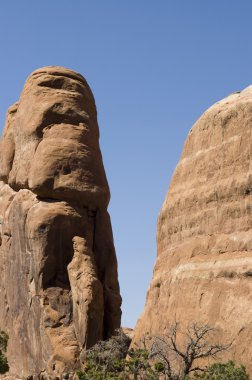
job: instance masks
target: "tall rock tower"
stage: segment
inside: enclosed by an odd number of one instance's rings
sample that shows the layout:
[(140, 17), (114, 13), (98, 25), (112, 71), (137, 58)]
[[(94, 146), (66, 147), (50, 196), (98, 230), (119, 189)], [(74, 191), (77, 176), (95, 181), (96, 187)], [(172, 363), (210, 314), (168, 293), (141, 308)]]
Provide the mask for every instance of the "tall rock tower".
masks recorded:
[(95, 101), (86, 80), (79, 74), (64, 68), (51, 66), (34, 71), (26, 82), (19, 101), (8, 111), (0, 149), (0, 251), (0, 328), (9, 333), (8, 358), (11, 370), (9, 378), (18, 379), (32, 375), (36, 378), (51, 379), (78, 366), (80, 351), (91, 346), (101, 339), (109, 337), (120, 324), (121, 306), (117, 272), (117, 264), (109, 215), (107, 209), (110, 195), (99, 146), (99, 134)]
[(163, 333), (168, 326), (176, 321), (186, 326), (193, 322), (207, 323), (219, 329), (220, 338), (224, 342), (233, 341), (232, 347), (226, 354), (226, 358), (232, 358), (238, 362), (243, 362), (252, 374), (252, 348), (251, 344), (252, 330), (252, 85), (241, 92), (233, 94), (214, 105), (202, 115), (190, 131), (159, 216), (157, 230), (157, 259), (148, 293), (144, 312), (137, 324), (135, 332), (135, 342), (147, 332), (153, 335)]

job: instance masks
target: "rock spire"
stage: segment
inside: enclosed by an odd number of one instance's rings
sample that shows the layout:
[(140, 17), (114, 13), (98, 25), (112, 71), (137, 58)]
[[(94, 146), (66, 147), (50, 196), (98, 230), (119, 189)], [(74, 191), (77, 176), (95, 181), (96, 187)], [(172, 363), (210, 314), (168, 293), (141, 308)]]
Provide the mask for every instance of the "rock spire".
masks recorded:
[(22, 378), (32, 375), (36, 378), (50, 379), (72, 371), (79, 365), (79, 357), (82, 350), (91, 346), (99, 340), (108, 337), (120, 326), (121, 306), (117, 272), (117, 265), (110, 219), (107, 209), (110, 195), (99, 146), (99, 134), (94, 97), (85, 79), (79, 73), (60, 67), (52, 66), (36, 70), (27, 79), (19, 101), (8, 110), (1, 143), (0, 156), (0, 263), (0, 327), (9, 334), (8, 358), (13, 379)]

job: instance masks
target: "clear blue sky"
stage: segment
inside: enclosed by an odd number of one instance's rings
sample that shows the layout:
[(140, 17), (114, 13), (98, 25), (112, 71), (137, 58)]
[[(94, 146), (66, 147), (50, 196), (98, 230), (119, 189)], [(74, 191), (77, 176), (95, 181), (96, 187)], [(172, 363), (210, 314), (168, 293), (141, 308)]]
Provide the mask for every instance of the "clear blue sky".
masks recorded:
[(110, 210), (119, 265), (119, 277), (123, 302), (123, 325), (133, 327), (144, 307), (146, 292), (151, 276), (156, 254), (156, 220), (167, 190), (170, 179), (179, 157), (189, 129), (204, 110), (221, 98), (252, 83), (252, 0), (88, 0), (0, 0), (0, 126), (4, 126), (5, 110), (18, 98), (26, 77), (35, 69), (47, 65), (61, 65), (78, 71), (86, 77), (96, 97), (101, 137), (100, 142), (106, 171), (112, 194)]

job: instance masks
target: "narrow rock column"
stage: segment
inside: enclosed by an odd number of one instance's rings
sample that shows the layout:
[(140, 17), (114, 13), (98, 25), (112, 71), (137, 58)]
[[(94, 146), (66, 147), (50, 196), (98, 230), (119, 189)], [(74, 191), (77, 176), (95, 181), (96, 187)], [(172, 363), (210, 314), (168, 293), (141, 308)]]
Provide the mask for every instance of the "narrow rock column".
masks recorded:
[(10, 378), (16, 380), (18, 376), (25, 379), (29, 375), (46, 379), (59, 376), (64, 372), (72, 372), (79, 364), (79, 355), (82, 350), (109, 336), (120, 326), (121, 304), (117, 271), (117, 264), (110, 221), (107, 209), (110, 195), (99, 146), (99, 133), (95, 102), (91, 91), (86, 81), (80, 74), (64, 68), (51, 66), (40, 69), (31, 74), (27, 80), (18, 103), (9, 109), (1, 142), (0, 161), (0, 264), (0, 327), (9, 334), (8, 358), (10, 366)]

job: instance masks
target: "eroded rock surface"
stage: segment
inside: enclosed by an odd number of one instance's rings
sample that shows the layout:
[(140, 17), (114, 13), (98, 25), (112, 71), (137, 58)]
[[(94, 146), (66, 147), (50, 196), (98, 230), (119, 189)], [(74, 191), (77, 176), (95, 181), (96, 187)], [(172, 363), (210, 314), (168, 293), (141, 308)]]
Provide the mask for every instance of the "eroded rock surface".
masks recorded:
[(237, 363), (244, 362), (252, 375), (252, 349), (251, 345), (252, 327), (252, 85), (239, 93), (233, 94), (217, 103), (204, 113), (190, 131), (159, 216), (157, 230), (157, 259), (151, 283), (147, 293), (145, 309), (137, 324), (135, 331), (135, 343), (147, 332), (153, 335), (164, 333), (168, 326), (176, 321), (181, 322), (184, 327), (195, 321), (209, 324), (219, 329), (220, 340), (224, 342), (233, 341), (232, 347), (222, 358), (233, 358)]
[(10, 379), (25, 378), (29, 375), (39, 378), (50, 379), (72, 371), (79, 365), (79, 357), (82, 350), (91, 346), (101, 339), (109, 337), (120, 325), (121, 303), (117, 274), (117, 264), (110, 220), (107, 210), (110, 195), (99, 146), (99, 133), (94, 99), (88, 84), (81, 75), (62, 67), (46, 67), (32, 73), (25, 85), (19, 101), (9, 109), (1, 142), (0, 161), (0, 234), (1, 241), (0, 256), (0, 327), (9, 333), (8, 358), (11, 370)]

